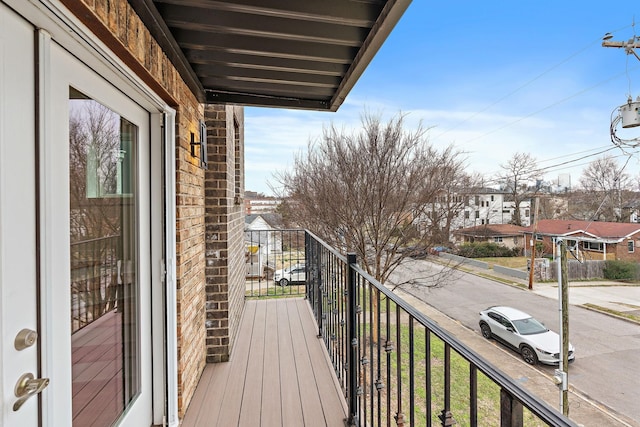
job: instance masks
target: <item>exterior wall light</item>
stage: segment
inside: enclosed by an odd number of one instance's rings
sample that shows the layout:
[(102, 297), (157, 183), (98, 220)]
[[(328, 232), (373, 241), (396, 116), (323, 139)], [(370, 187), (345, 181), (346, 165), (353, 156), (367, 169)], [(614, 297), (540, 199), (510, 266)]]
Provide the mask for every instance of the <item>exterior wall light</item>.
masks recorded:
[(204, 121), (199, 121), (199, 141), (195, 141), (195, 135), (192, 131), (191, 136), (191, 140), (190, 144), (191, 148), (191, 153), (192, 157), (197, 157), (196, 152), (196, 147), (199, 146), (200, 148), (200, 167), (204, 169), (208, 169), (207, 154), (207, 136), (206, 125)]

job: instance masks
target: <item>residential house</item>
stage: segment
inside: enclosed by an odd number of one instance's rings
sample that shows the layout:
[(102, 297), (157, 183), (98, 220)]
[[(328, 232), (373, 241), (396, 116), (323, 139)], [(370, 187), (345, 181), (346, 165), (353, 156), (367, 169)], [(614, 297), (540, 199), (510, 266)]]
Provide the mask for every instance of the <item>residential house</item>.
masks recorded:
[(245, 242), (247, 250), (246, 263), (247, 261), (247, 277), (264, 277), (268, 275), (270, 271), (275, 270), (275, 262), (269, 259), (269, 254), (273, 257), (280, 255), (283, 251), (283, 237), (282, 233), (275, 231), (283, 228), (283, 224), (281, 216), (277, 214), (254, 214), (245, 216)]
[(486, 224), (477, 226), (455, 230), (453, 234), (456, 244), (469, 243), (489, 242), (498, 244), (507, 247), (511, 249), (516, 248), (522, 249), (524, 242), (524, 232), (527, 228), (510, 224)]
[(640, 224), (626, 223), (568, 220), (539, 220), (537, 224), (528, 228), (524, 231), (525, 243), (525, 248), (531, 248), (531, 239), (535, 238), (535, 243), (542, 243), (545, 255), (556, 255), (556, 243), (559, 238), (564, 239), (568, 247), (576, 248), (574, 252), (578, 258), (596, 260), (623, 260), (640, 262), (640, 251), (636, 248), (640, 242)]
[[(449, 229), (449, 241), (455, 238), (452, 234), (454, 230), (463, 229), (489, 224), (508, 224), (512, 222), (514, 216), (515, 208), (509, 200), (509, 194), (502, 190), (486, 187), (473, 187), (443, 194), (432, 203), (422, 208), (415, 216), (414, 222), (421, 232), (425, 233), (432, 229), (435, 222), (439, 230)], [(525, 200), (520, 205), (521, 218), (524, 226), (529, 226), (531, 219), (531, 200)]]
[(92, 425), (146, 426), (179, 424), (207, 363), (228, 360), (236, 339), (244, 304), (245, 256), (244, 231), (244, 105), (336, 111), (410, 3), (409, 0), (367, 2), (201, 1), (130, 0), (0, 0), (0, 329), (4, 335), (0, 349), (0, 426), (51, 426)]

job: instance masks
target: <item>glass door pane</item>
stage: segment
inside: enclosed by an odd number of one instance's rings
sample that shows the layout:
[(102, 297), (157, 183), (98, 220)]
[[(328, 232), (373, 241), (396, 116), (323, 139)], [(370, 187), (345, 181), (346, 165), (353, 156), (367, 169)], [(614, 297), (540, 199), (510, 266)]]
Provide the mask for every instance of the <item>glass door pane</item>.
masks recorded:
[(139, 269), (137, 208), (138, 194), (137, 172), (138, 128), (114, 111), (70, 87), (69, 94), (70, 235), (72, 382), (73, 425), (110, 426), (120, 417), (140, 390), (139, 359)]

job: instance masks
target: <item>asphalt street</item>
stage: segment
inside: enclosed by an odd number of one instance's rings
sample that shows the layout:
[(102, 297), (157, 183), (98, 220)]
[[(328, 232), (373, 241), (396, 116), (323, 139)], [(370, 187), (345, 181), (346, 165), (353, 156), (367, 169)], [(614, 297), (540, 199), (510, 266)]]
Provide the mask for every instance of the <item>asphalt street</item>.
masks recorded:
[[(640, 325), (584, 308), (582, 304), (589, 302), (602, 306), (606, 304), (629, 310), (637, 310), (640, 305), (640, 287), (616, 287), (590, 282), (589, 287), (571, 284), (569, 294), (569, 337), (576, 350), (576, 361), (569, 367), (570, 399), (570, 418), (582, 425), (589, 426), (615, 425), (626, 426), (640, 426), (640, 406), (637, 402), (640, 394)], [(478, 312), (491, 305), (506, 305), (518, 308), (541, 320), (551, 329), (558, 331), (559, 315), (557, 288), (554, 284), (535, 284), (532, 291), (461, 271), (450, 273), (433, 288), (434, 274), (442, 269), (441, 265), (425, 261), (409, 261), (398, 270), (391, 279), (396, 283), (406, 282), (396, 290), (406, 298), (415, 298), (413, 304), (421, 304), (425, 314), (439, 318), (445, 328), (455, 329), (462, 341), (475, 345), (475, 349), (497, 366), (553, 406), (558, 408), (559, 392), (551, 379), (554, 367), (541, 365), (531, 367), (521, 360), (518, 353), (481, 337), (478, 325)]]

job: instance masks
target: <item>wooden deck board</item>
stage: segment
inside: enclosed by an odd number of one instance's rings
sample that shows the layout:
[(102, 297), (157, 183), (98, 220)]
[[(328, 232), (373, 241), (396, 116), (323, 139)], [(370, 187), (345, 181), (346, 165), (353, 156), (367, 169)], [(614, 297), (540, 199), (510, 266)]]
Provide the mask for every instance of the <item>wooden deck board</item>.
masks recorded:
[[(309, 352), (311, 363), (315, 368), (316, 378), (319, 396), (322, 396), (321, 402), (324, 414), (330, 417), (326, 420), (328, 425), (338, 425), (339, 421), (346, 419), (348, 410), (347, 406), (338, 382), (335, 377), (334, 370), (329, 357), (323, 348), (324, 344), (322, 340), (317, 336), (318, 330), (316, 325), (310, 312), (310, 308), (306, 302), (302, 300), (298, 305), (300, 312), (301, 325), (303, 329), (305, 338), (310, 349)], [(310, 313), (306, 316), (302, 312)]]
[(263, 377), (262, 388), (261, 423), (266, 426), (277, 425), (281, 422), (282, 416), (281, 386), (280, 377), (281, 373), (279, 365), (278, 338), (278, 327), (277, 304), (268, 304), (266, 324), (266, 332), (269, 338), (265, 340)]
[[(233, 351), (232, 358), (235, 363), (228, 362), (212, 364), (208, 364), (197, 387), (193, 398), (183, 420), (182, 426), (234, 425), (236, 424), (218, 424), (229, 382), (240, 382), (240, 377), (234, 378), (235, 366), (247, 360), (241, 356), (245, 353), (248, 358), (250, 341), (247, 337), (250, 337), (257, 305), (246, 303), (239, 331), (239, 338)], [(208, 375), (206, 383), (202, 381), (206, 374)], [(245, 378), (243, 372), (241, 378)]]
[(122, 374), (121, 314), (111, 311), (72, 335), (72, 390), (73, 394), (72, 413), (74, 425), (108, 425), (118, 418), (124, 409), (124, 404), (122, 392), (123, 383)]
[(239, 421), (239, 425), (253, 426), (260, 425), (261, 407), (264, 367), (263, 363), (264, 353), (267, 310), (268, 305), (262, 304), (257, 307), (252, 335), (245, 377), (243, 383), (244, 383)]
[[(307, 345), (304, 335), (304, 331), (301, 326), (300, 328), (292, 328), (292, 341), (294, 346), (297, 376), (299, 385), (303, 414), (306, 421), (305, 425), (316, 426), (326, 425), (323, 412), (314, 371), (312, 367), (311, 361), (309, 353), (310, 349)], [(297, 305), (289, 304), (288, 309), (291, 321), (302, 324)]]
[(296, 370), (294, 349), (291, 334), (291, 329), (297, 325), (291, 325), (291, 321), (287, 308), (288, 305), (286, 300), (282, 300), (278, 308), (278, 349), (281, 383), (282, 419), (282, 425), (287, 426), (304, 426), (302, 408), (296, 375)]
[(322, 342), (316, 336), (315, 322), (305, 300), (295, 298), (270, 300), (251, 300), (246, 302), (238, 337), (229, 362), (207, 365), (182, 423), (182, 427), (235, 426), (342, 426), (346, 415), (346, 404), (339, 389)]

